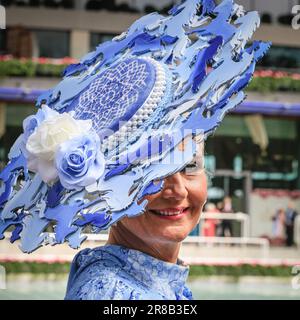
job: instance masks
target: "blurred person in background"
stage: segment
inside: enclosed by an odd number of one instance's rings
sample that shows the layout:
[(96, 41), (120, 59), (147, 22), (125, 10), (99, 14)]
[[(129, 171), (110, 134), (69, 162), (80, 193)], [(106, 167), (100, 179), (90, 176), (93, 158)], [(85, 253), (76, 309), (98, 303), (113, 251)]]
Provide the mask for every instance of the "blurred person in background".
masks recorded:
[(295, 209), (295, 204), (291, 201), (288, 205), (288, 206), (285, 212), (285, 229), (286, 241), (286, 245), (289, 247), (294, 245), (294, 234), (295, 220), (298, 213), (297, 212)]
[(272, 218), (273, 223), (272, 230), (272, 239), (271, 243), (275, 245), (283, 245), (285, 242), (285, 210), (281, 208), (280, 208)]
[[(230, 220), (226, 219), (223, 219), (221, 223), (221, 235), (224, 237), (232, 237), (233, 234), (232, 229), (232, 223)], [(227, 196), (228, 197), (225, 197), (223, 201), (223, 205), (221, 211), (223, 213), (233, 213), (234, 211), (232, 205), (232, 201), (231, 197)]]
[[(215, 237), (216, 235), (216, 226), (219, 222), (219, 220), (215, 219), (207, 218), (209, 219), (205, 219), (203, 229), (203, 235), (206, 237)], [(209, 203), (206, 205), (205, 212), (208, 213), (218, 213), (220, 212), (214, 203)]]

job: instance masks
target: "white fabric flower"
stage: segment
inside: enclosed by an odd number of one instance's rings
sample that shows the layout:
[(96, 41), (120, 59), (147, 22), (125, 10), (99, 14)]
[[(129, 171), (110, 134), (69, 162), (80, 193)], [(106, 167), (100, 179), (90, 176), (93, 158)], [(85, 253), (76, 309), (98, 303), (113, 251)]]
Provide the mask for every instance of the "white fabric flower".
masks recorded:
[(61, 144), (76, 137), (84, 134), (92, 129), (92, 120), (75, 120), (70, 113), (63, 113), (61, 114), (51, 109), (47, 106), (43, 106), (42, 110), (44, 111), (45, 119), (41, 123), (29, 137), (26, 144), (28, 167), (29, 170), (39, 174), (44, 182), (50, 183), (57, 179), (58, 175), (54, 160), (56, 152)]

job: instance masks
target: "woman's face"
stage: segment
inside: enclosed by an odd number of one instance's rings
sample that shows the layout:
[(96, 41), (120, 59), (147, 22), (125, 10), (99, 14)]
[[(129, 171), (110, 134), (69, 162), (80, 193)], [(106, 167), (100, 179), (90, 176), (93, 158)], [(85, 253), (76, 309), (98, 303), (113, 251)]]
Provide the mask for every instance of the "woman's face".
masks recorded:
[[(126, 228), (144, 241), (156, 243), (177, 242), (183, 241), (195, 227), (199, 221), (202, 210), (207, 198), (207, 184), (205, 171), (202, 164), (204, 161), (197, 156), (194, 161), (183, 170), (169, 177), (164, 180), (164, 187), (162, 191), (156, 194), (143, 198), (148, 200), (147, 211), (143, 214), (134, 218), (124, 218), (120, 221)], [(200, 157), (203, 158), (202, 152)]]

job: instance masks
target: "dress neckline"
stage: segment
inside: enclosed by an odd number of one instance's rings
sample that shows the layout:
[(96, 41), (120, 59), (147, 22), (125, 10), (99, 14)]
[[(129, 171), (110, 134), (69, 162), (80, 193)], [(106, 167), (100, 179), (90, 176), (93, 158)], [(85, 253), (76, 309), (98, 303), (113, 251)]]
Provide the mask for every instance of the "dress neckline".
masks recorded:
[(127, 248), (120, 245), (108, 244), (100, 247), (102, 250), (114, 255), (119, 259), (123, 261), (123, 265), (122, 269), (138, 281), (159, 292), (168, 292), (168, 289), (172, 289), (176, 294), (182, 294), (185, 288), (185, 284), (188, 277), (189, 269), (189, 265), (184, 265), (182, 260), (178, 259), (176, 263), (165, 262), (138, 250)]

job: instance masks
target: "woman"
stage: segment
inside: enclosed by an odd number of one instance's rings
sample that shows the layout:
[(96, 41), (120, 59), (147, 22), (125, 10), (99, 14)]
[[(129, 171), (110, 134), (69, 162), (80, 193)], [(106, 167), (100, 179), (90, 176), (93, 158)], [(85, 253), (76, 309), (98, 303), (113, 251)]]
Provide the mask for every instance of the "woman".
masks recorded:
[[(195, 160), (187, 168), (165, 179), (163, 190), (157, 194), (146, 197), (148, 201), (146, 213), (134, 218), (124, 218), (111, 228), (108, 241), (105, 246), (91, 250), (85, 250), (75, 257), (72, 266), (67, 290), (66, 299), (150, 299), (183, 300), (192, 298), (191, 292), (185, 285), (189, 269), (178, 257), (182, 242), (195, 227), (199, 221), (202, 209), (206, 201), (207, 193), (206, 175), (202, 165), (203, 161)], [(202, 160), (203, 154), (202, 152), (197, 156), (198, 160)]]
[[(220, 223), (219, 220), (215, 219), (207, 218), (209, 219), (205, 219), (203, 227), (203, 236), (206, 237), (215, 237), (216, 235), (216, 225)], [(213, 203), (208, 203), (205, 208), (205, 212), (208, 213), (217, 213), (221, 212), (217, 209), (217, 206)]]
[[(232, 229), (232, 224), (230, 220), (223, 219), (221, 223), (221, 227), (222, 231), (221, 235), (224, 237), (232, 237), (233, 234)], [(228, 196), (224, 198), (222, 207), (221, 212), (224, 213), (233, 213), (234, 211), (232, 207), (232, 199)]]
[(285, 220), (286, 222), (285, 210), (282, 208), (280, 208), (272, 218), (273, 224), (273, 236), (272, 243), (276, 245), (284, 245), (285, 241)]
[[(37, 101), (38, 113), (23, 120), (24, 131), (10, 151), (10, 162), (0, 175), (5, 187), (0, 195), (0, 239), (4, 238), (5, 229), (13, 228), (11, 243), (19, 239), (22, 252), (30, 253), (44, 245), (65, 243), (77, 250), (85, 239), (86, 226), (95, 233), (111, 228), (107, 244), (99, 249), (81, 251), (73, 261), (65, 299), (192, 299), (191, 292), (184, 286), (189, 270), (178, 258), (181, 243), (197, 224), (206, 198), (206, 179), (203, 167), (203, 156), (202, 143), (219, 125), (226, 114), (245, 99), (243, 89), (250, 80), (257, 62), (269, 48), (269, 44), (256, 41), (246, 47), (248, 40), (258, 25), (259, 13), (247, 13), (239, 6), (230, 1), (186, 0), (172, 9), (167, 17), (157, 14), (151, 14), (136, 21), (128, 30), (112, 40), (99, 45), (94, 52), (88, 54), (77, 64), (69, 66), (64, 72), (64, 79), (55, 88), (44, 93)], [(53, 234), (46, 233), (47, 227), (53, 227)], [(188, 137), (192, 137), (188, 144), (184, 143)]]

